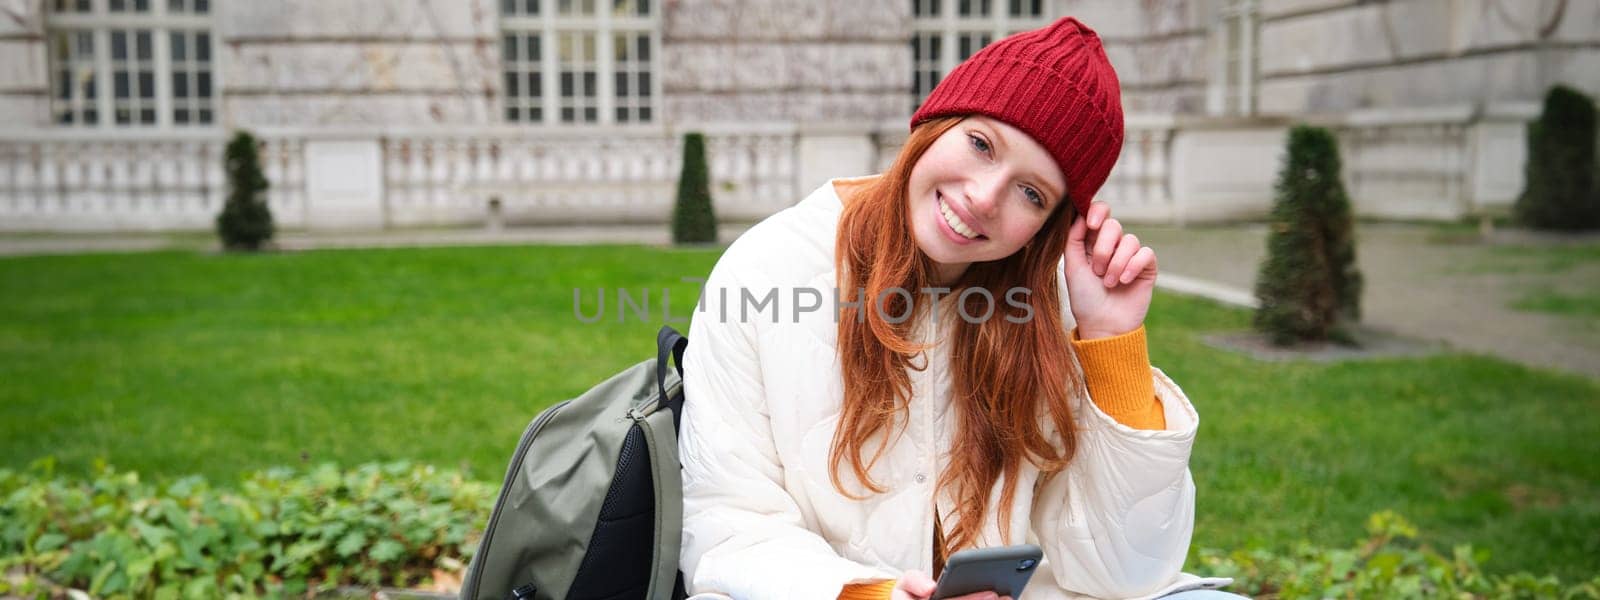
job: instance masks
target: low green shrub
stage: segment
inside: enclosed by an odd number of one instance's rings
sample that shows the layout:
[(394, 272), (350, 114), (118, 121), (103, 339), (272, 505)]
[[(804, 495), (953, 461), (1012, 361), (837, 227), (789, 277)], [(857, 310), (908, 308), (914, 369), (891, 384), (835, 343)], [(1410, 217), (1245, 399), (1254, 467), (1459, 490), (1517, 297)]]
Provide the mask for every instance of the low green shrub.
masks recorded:
[[(308, 596), (342, 587), (414, 587), (436, 579), (458, 580), (475, 547), (478, 528), (486, 521), (497, 491), (489, 484), (464, 480), (460, 474), (406, 463), (370, 464), (343, 471), (328, 464), (303, 472), (279, 468), (250, 475), (235, 489), (216, 488), (197, 476), (158, 485), (142, 481), (138, 474), (100, 466), (91, 480), (57, 477), (48, 458), (27, 472), (0, 471), (0, 597), (59, 597), (61, 587), (79, 588), (98, 598), (275, 597)], [(1547, 598), (1600, 600), (1600, 577), (1568, 585), (1552, 576), (1484, 574), (1488, 551), (1459, 545), (1447, 556), (1417, 542), (1417, 528), (1390, 511), (1370, 516), (1367, 537), (1351, 548), (1319, 548), (1304, 543), (1283, 554), (1264, 550), (1194, 550), (1188, 567), (1195, 573), (1236, 578), (1230, 590), (1257, 598)]]
[(1370, 515), (1367, 525), (1369, 537), (1350, 548), (1318, 548), (1302, 542), (1285, 555), (1264, 550), (1219, 551), (1207, 549), (1195, 550), (1191, 566), (1199, 574), (1236, 578), (1230, 591), (1258, 598), (1298, 599), (1303, 598), (1406, 598), (1585, 599), (1600, 600), (1600, 575), (1573, 585), (1565, 585), (1557, 577), (1519, 573), (1501, 576), (1483, 573), (1481, 566), (1489, 557), (1489, 550), (1463, 545), (1454, 547), (1448, 556), (1416, 542), (1417, 528), (1390, 510)]
[(173, 598), (304, 595), (343, 586), (412, 586), (432, 579), (436, 573), (459, 574), (475, 548), (474, 532), (485, 522), (496, 492), (492, 485), (464, 480), (459, 474), (406, 463), (371, 464), (344, 471), (327, 464), (304, 472), (276, 468), (248, 476), (237, 489), (216, 488), (197, 476), (162, 484), (145, 482), (136, 474), (101, 465), (91, 481), (55, 477), (48, 459), (26, 474), (0, 469), (0, 569), (11, 576), (0, 579), (0, 596), (49, 594), (52, 584), (85, 590), (95, 597)]

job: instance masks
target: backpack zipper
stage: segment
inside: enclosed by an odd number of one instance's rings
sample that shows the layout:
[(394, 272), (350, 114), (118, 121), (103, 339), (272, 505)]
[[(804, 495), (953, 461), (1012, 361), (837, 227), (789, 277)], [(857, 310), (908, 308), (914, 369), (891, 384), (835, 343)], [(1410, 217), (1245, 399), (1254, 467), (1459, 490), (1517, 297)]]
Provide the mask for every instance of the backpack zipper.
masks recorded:
[[(629, 410), (627, 416), (634, 421), (642, 421), (652, 414), (662, 409), (666, 398), (656, 395), (651, 399), (642, 403)], [(668, 398), (676, 391), (680, 389), (682, 385), (681, 381), (667, 388)]]

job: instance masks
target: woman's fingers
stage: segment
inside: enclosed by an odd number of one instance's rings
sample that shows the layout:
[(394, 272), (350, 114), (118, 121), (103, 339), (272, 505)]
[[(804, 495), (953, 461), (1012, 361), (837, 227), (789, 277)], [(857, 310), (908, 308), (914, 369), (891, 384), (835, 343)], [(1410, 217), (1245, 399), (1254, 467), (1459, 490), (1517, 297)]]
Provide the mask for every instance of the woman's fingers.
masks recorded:
[(1094, 201), (1091, 205), (1086, 214), (1088, 224), (1090, 229), (1099, 229), (1101, 226), (1110, 215), (1110, 208), (1108, 204), (1102, 201)]
[(1123, 273), (1120, 283), (1127, 284), (1147, 273), (1153, 278), (1157, 269), (1157, 262), (1154, 250), (1149, 247), (1141, 247), (1130, 261)]
[(1130, 261), (1140, 249), (1139, 240), (1134, 234), (1124, 234), (1117, 244), (1103, 277), (1103, 282), (1106, 287), (1111, 287), (1120, 281), (1128, 281), (1123, 272), (1130, 266)]
[(937, 585), (928, 574), (917, 570), (904, 571), (891, 594), (893, 600), (924, 600), (931, 597)]
[(1122, 237), (1123, 231), (1122, 226), (1115, 218), (1106, 220), (1092, 236), (1091, 262), (1096, 276), (1105, 277), (1110, 261), (1114, 254), (1115, 249)]
[(1086, 218), (1074, 218), (1069, 228), (1067, 246), (1065, 252), (1066, 269), (1068, 274), (1074, 274), (1088, 265), (1086, 243), (1088, 232), (1086, 225)]

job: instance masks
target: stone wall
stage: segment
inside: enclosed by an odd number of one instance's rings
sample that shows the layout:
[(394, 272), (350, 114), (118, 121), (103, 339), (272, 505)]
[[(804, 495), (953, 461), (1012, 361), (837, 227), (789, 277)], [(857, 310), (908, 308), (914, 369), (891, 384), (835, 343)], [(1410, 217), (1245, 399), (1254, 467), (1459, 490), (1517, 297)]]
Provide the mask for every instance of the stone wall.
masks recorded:
[[(1600, 97), (1600, 3), (1592, 0), (1258, 0), (1255, 57), (1257, 114), (1298, 115), (1389, 108), (1409, 108), (1536, 101), (1555, 83), (1567, 83)], [(1054, 14), (1076, 16), (1099, 31), (1122, 81), (1125, 107), (1130, 112), (1203, 114), (1222, 49), (1219, 20), (1227, 0), (1175, 0), (1156, 2), (1093, 0), (1057, 0)]]
[(1055, 15), (1077, 17), (1099, 33), (1121, 82), (1125, 109), (1131, 112), (1198, 114), (1205, 110), (1206, 89), (1214, 41), (1210, 37), (1210, 28), (1220, 5), (1220, 0), (1176, 0), (1157, 2), (1140, 2), (1093, 0), (1058, 0)]
[(399, 0), (376, 2), (328, 2), (321, 0), (282, 0), (271, 2), (220, 2), (216, 33), (223, 44), (223, 102), (231, 125), (250, 126), (401, 125), (407, 126), (452, 125), (489, 122), (498, 106), (499, 78), (497, 4), (492, 0)]
[(1260, 9), (1259, 83), (1258, 106), (1266, 114), (1294, 114), (1349, 111), (1354, 109), (1424, 107), (1465, 103), (1479, 105), (1540, 99), (1551, 84), (1562, 82), (1600, 95), (1600, 2), (1557, 0), (1414, 0), (1387, 2), (1348, 0), (1263, 0)]
[(43, 19), (36, 0), (0, 0), (0, 126), (19, 127), (40, 127), (49, 125), (49, 81)]
[(664, 15), (662, 72), (668, 122), (789, 121), (810, 125), (820, 121), (871, 121), (909, 116), (911, 65), (907, 45), (910, 29), (909, 3), (898, 1), (825, 0), (798, 2), (790, 0), (684, 0), (672, 2)]
[[(1560, 0), (1259, 0), (1256, 103), (1260, 114), (1283, 115), (1537, 100), (1553, 82), (1566, 82), (1600, 95), (1600, 2)], [(500, 98), (499, 18), (496, 0), (426, 0), (360, 1), (218, 2), (215, 24), (224, 126), (448, 125), (497, 123)], [(902, 1), (658, 0), (662, 29), (657, 70), (663, 86), (663, 124), (715, 122), (873, 123), (904, 118), (910, 109), (909, 5)], [(1121, 79), (1128, 112), (1203, 114), (1220, 50), (1219, 17), (1228, 0), (1048, 0), (1047, 15), (1074, 15), (1099, 30)], [(8, 126), (49, 126), (49, 88), (41, 1), (0, 0), (0, 116)]]
[[(271, 2), (218, 2), (215, 23), (224, 125), (246, 127), (384, 125), (423, 126), (497, 123), (500, 98), (499, 18), (496, 0), (412, 0), (345, 2), (286, 0)], [(909, 7), (901, 2), (750, 0), (687, 0), (659, 5), (664, 10), (657, 72), (664, 85), (664, 123), (873, 121), (909, 115), (910, 61), (905, 45), (909, 32)], [(48, 79), (41, 6), (36, 0), (0, 0), (0, 115), (9, 123), (48, 127)]]

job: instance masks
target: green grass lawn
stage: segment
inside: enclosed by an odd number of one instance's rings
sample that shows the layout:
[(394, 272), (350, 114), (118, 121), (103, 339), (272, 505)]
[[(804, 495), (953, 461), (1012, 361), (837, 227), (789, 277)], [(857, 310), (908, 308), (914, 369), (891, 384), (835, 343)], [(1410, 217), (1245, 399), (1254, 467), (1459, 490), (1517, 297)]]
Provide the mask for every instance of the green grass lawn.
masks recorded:
[[(62, 471), (86, 472), (97, 458), (159, 478), (199, 472), (221, 482), (262, 467), (332, 461), (345, 464), (404, 458), (467, 470), (474, 478), (497, 481), (523, 424), (538, 411), (653, 353), (661, 290), (670, 287), (673, 317), (688, 315), (698, 286), (680, 279), (705, 275), (719, 251), (618, 247), (444, 248), (222, 256), (185, 252), (0, 258), (0, 466), (20, 468), (43, 456), (57, 456)], [(1245, 328), (1249, 314), (1192, 299), (1160, 294), (1149, 318), (1154, 361), (1183, 386), (1202, 413), (1202, 432), (1192, 462), (1200, 493), (1196, 546), (1284, 548), (1297, 539), (1344, 547), (1360, 536), (1366, 515), (1390, 507), (1418, 523), (1426, 541), (1442, 547), (1467, 542), (1492, 549), (1491, 569), (1558, 573), (1570, 581), (1600, 568), (1600, 382), (1464, 355), (1338, 364), (1266, 364), (1202, 345), (1198, 333)], [(650, 319), (617, 321), (615, 289), (650, 295)], [(591, 312), (600, 287), (608, 291), (605, 322), (584, 325), (573, 313), (575, 287)]]
[(1563, 315), (1579, 320), (1592, 327), (1600, 322), (1600, 285), (1596, 285), (1593, 289), (1575, 293), (1567, 293), (1551, 290), (1541, 290), (1528, 294), (1513, 304), (1514, 308), (1525, 310)]
[(1547, 283), (1531, 286), (1509, 304), (1514, 309), (1556, 315), (1580, 331), (1600, 333), (1600, 243), (1578, 243), (1580, 244), (1496, 247), (1480, 258), (1474, 269), (1480, 272), (1507, 273), (1532, 273), (1556, 276)]

